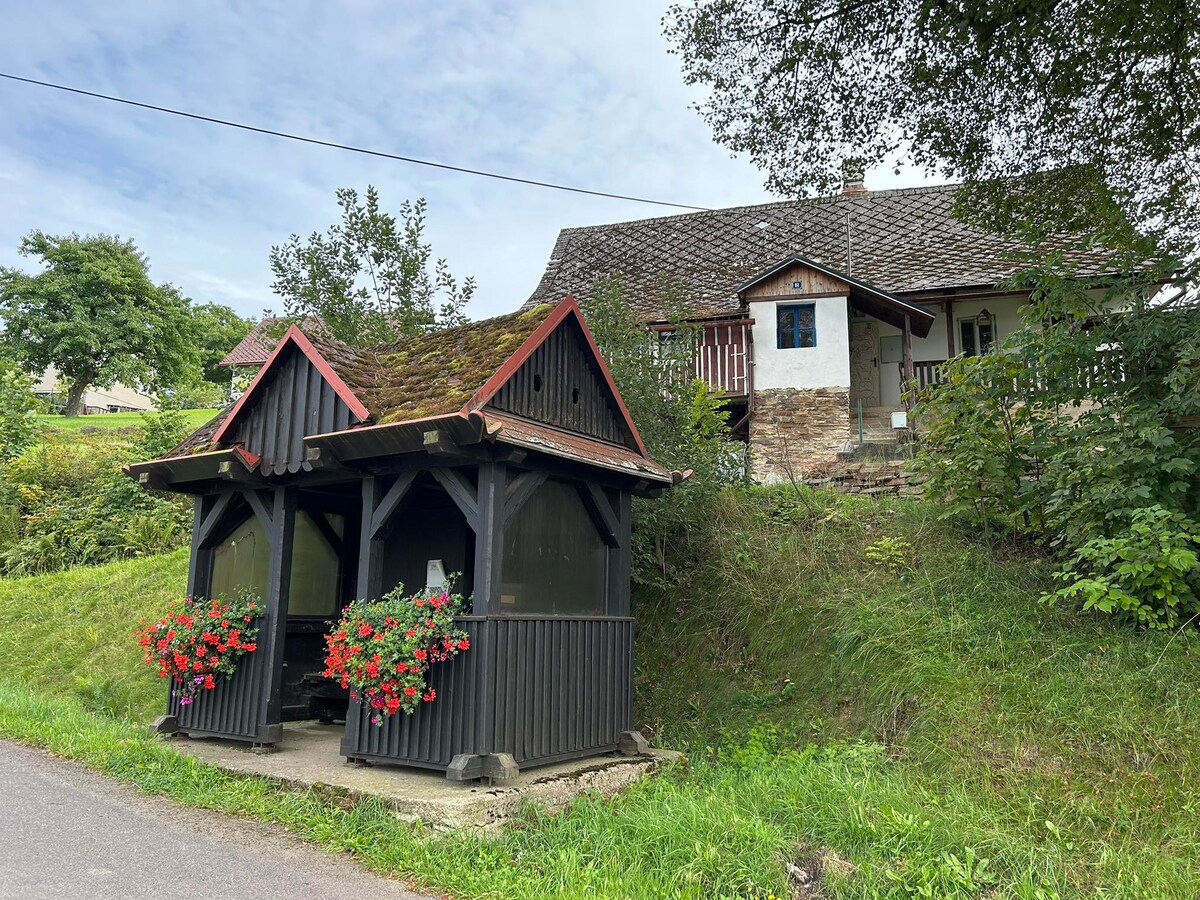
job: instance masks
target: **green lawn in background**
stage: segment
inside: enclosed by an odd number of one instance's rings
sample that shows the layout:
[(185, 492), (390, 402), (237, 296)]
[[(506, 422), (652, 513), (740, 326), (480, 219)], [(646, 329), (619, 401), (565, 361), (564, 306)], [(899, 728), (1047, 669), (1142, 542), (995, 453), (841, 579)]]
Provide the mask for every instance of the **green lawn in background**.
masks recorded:
[[(142, 413), (104, 413), (74, 417), (46, 414), (38, 416), (39, 423), (45, 428), (61, 431), (77, 431), (84, 428), (106, 430), (111, 429), (136, 428), (142, 425)], [(204, 424), (220, 411), (216, 409), (195, 409), (182, 411), (190, 427), (197, 428)]]

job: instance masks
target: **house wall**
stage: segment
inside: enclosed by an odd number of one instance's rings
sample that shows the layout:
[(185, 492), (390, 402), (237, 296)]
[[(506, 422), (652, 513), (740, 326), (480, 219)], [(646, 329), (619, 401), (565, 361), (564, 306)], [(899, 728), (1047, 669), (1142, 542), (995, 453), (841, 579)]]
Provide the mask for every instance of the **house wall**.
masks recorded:
[[(963, 319), (974, 319), (985, 307), (991, 315), (994, 324), (995, 340), (1001, 340), (1020, 327), (1019, 307), (1026, 301), (1024, 296), (997, 296), (967, 300), (954, 300), (952, 306), (955, 354), (962, 351), (958, 322)], [(890, 361), (893, 357), (886, 354), (889, 344), (894, 346), (901, 335), (901, 330), (886, 323), (878, 322), (879, 349), (879, 364), (878, 369), (880, 406), (899, 408), (901, 404), (901, 376), (899, 363)], [(912, 354), (914, 362), (927, 361), (944, 361), (949, 357), (947, 338), (947, 317), (943, 304), (931, 304), (926, 307), (938, 315), (926, 338), (912, 337)]]
[[(767, 290), (793, 290), (792, 294), (748, 297), (749, 315), (754, 319), (753, 334), (754, 349), (753, 404), (749, 427), (750, 465), (752, 476), (761, 481), (779, 480), (814, 462), (834, 457), (849, 437), (850, 332), (847, 295), (815, 297), (794, 294), (795, 277), (812, 290), (838, 289), (824, 276), (799, 269), (775, 277), (779, 284), (764, 285)], [(816, 347), (778, 349), (776, 307), (796, 303), (812, 303), (815, 308)]]
[[(83, 393), (83, 404), (85, 413), (99, 413), (113, 411), (149, 411), (157, 408), (153, 398), (125, 385), (118, 383), (109, 388), (90, 387)], [(65, 401), (65, 391), (58, 391), (59, 374), (55, 367), (49, 366), (34, 385), (34, 391), (38, 396), (51, 397), (56, 395)]]

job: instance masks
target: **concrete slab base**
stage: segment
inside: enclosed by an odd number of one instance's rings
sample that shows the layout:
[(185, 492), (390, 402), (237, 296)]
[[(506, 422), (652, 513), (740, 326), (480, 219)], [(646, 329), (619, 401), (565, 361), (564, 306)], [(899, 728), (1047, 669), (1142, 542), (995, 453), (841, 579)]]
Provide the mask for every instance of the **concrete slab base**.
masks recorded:
[(550, 812), (561, 810), (575, 797), (590, 790), (609, 797), (668, 761), (681, 757), (677, 752), (654, 750), (649, 756), (627, 757), (608, 755), (529, 769), (501, 786), (490, 786), (485, 782), (457, 783), (448, 780), (444, 773), (387, 765), (362, 765), (347, 763), (339, 752), (343, 726), (296, 723), (285, 726), (282, 738), (271, 755), (254, 754), (247, 745), (215, 738), (176, 739), (171, 743), (181, 751), (230, 772), (264, 777), (294, 787), (314, 789), (352, 798), (377, 797), (391, 806), (401, 820), (443, 828), (498, 828), (528, 800)]

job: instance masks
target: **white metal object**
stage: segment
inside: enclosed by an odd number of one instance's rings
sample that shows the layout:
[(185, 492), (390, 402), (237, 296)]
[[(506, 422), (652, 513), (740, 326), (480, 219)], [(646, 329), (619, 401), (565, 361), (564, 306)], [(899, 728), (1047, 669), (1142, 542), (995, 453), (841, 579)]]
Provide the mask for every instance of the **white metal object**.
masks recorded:
[(900, 410), (902, 411), (893, 411), (891, 414), (891, 423), (893, 429), (906, 429), (908, 426), (906, 411)]
[(427, 560), (426, 589), (438, 589), (444, 587), (446, 582), (446, 574), (443, 560), (437, 559)]

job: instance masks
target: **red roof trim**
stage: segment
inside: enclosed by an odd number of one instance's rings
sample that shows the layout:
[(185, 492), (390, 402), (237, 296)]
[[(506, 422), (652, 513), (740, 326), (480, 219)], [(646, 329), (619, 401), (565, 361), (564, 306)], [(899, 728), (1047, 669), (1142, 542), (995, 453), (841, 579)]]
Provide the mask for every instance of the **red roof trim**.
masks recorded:
[(239, 399), (213, 437), (214, 443), (221, 443), (259, 386), (266, 378), (279, 357), (289, 344), (293, 344), (300, 350), (346, 404), (352, 414), (363, 422), (371, 416), (367, 409), (296, 325), (291, 325), (258, 372), (248, 389)]
[(617, 403), (621, 414), (641, 455), (649, 460), (649, 455), (637, 429), (588, 326), (573, 295), (567, 295), (526, 340), (475, 393), (462, 409), (463, 413), (478, 411), (490, 400), (532, 354), (568, 317), (573, 316), (580, 326), (602, 374)]

